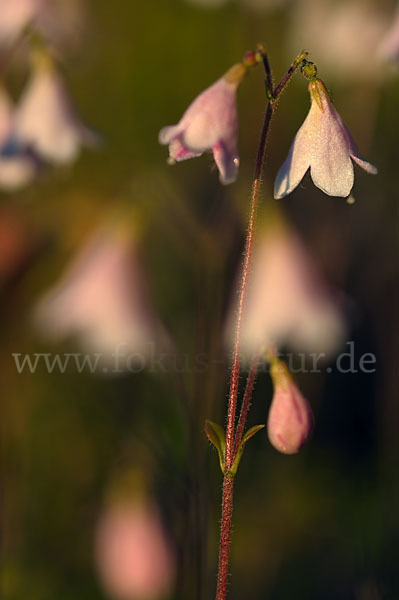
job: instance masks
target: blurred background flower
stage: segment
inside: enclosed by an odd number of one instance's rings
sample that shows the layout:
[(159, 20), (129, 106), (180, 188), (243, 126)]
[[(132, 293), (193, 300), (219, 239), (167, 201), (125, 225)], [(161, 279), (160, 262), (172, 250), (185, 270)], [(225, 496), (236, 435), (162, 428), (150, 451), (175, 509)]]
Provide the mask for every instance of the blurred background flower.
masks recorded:
[(17, 140), (37, 153), (42, 159), (59, 163), (69, 163), (76, 159), (82, 145), (95, 146), (98, 141), (96, 135), (92, 132), (80, 121), (73, 108), (67, 92), (52, 60), (48, 54), (41, 50), (34, 53), (32, 73), (19, 101), (15, 118), (15, 133)]
[[(283, 347), (287, 345), (297, 351), (322, 353), (325, 357), (333, 355), (341, 346), (345, 337), (345, 320), (342, 306), (340, 309), (337, 292), (329, 291), (314, 260), (296, 234), (279, 219), (273, 216), (271, 228), (269, 222), (258, 235), (258, 246), (255, 250), (252, 271), (248, 285), (248, 299), (243, 321), (242, 332), (243, 343), (242, 350), (248, 360), (257, 353), (270, 347)], [(227, 338), (233, 341), (236, 309), (233, 301), (227, 327)]]
[(145, 360), (157, 346), (158, 353), (160, 344), (165, 349), (166, 336), (155, 314), (151, 309), (151, 304), (144, 280), (135, 242), (124, 226), (107, 224), (88, 239), (79, 254), (73, 261), (59, 284), (45, 294), (35, 309), (35, 321), (43, 336), (58, 341), (77, 334), (85, 349), (95, 354), (100, 353), (104, 362), (115, 362), (118, 356), (116, 370), (126, 368), (126, 360), (130, 357), (129, 367), (133, 369), (135, 360), (142, 367)]
[(158, 600), (169, 597), (175, 575), (175, 567), (173, 551), (163, 526), (159, 512), (154, 502), (144, 490), (140, 478), (131, 470), (124, 471), (123, 478), (119, 473), (118, 494), (114, 492), (104, 507), (96, 527), (94, 555), (100, 579), (109, 597), (118, 600)]

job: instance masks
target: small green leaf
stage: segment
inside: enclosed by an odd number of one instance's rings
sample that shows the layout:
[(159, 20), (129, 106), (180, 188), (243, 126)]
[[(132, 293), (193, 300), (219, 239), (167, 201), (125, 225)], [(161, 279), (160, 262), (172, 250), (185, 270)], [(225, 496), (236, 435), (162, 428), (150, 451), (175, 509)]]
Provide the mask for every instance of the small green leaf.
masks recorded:
[(252, 437), (259, 431), (265, 427), (264, 423), (259, 425), (256, 425), (250, 428), (244, 435), (241, 443), (241, 447), (243, 445)]
[(262, 424), (260, 425), (256, 425), (250, 428), (244, 435), (241, 442), (239, 447), (233, 464), (230, 470), (234, 476), (236, 474), (245, 446), (249, 439), (254, 436), (257, 432), (266, 426)]
[(216, 448), (218, 452), (219, 456), (220, 465), (223, 475), (225, 471), (224, 465), (225, 461), (225, 448), (226, 444), (225, 439), (225, 433), (222, 427), (212, 421), (206, 420), (205, 425), (205, 432), (208, 438)]

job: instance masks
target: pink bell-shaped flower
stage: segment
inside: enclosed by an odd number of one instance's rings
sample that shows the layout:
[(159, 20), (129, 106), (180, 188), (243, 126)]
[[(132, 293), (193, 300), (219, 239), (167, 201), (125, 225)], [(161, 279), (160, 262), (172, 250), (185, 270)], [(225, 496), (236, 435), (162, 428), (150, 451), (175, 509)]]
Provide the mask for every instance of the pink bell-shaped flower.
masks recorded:
[(274, 386), (274, 393), (269, 413), (267, 426), (269, 439), (272, 445), (280, 452), (287, 454), (294, 454), (298, 452), (310, 436), (313, 428), (313, 415), (309, 404), (298, 388), (286, 365), (281, 361), (277, 359), (272, 359), (270, 371)]
[(180, 161), (199, 156), (211, 149), (220, 174), (220, 180), (224, 185), (234, 182), (237, 176), (239, 161), (237, 146), (237, 137), (238, 119), (236, 105), (236, 92), (247, 70), (246, 64), (239, 63), (234, 66), (222, 77), (198, 96), (188, 108), (177, 125), (169, 126), (162, 129), (159, 134), (159, 143), (169, 146), (170, 162)]
[(354, 184), (354, 172), (352, 160), (370, 174), (377, 174), (377, 168), (359, 156), (356, 145), (341, 118), (335, 109), (323, 82), (319, 79), (315, 79), (309, 82), (309, 90), (311, 98), (311, 108), (303, 124), (297, 133), (291, 146), (288, 156), (277, 174), (274, 190), (275, 199), (280, 199), (292, 192), (298, 185), (309, 168), (312, 180), (317, 187), (330, 196), (348, 197)]

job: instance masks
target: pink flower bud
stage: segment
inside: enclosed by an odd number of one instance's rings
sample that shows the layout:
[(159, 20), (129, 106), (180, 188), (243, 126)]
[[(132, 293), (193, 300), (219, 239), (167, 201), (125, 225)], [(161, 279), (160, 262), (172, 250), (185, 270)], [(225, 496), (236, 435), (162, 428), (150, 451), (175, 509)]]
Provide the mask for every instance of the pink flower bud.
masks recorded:
[(309, 404), (301, 393), (291, 375), (286, 365), (277, 359), (273, 359), (271, 366), (270, 371), (274, 386), (274, 393), (269, 413), (267, 426), (269, 439), (272, 445), (280, 452), (287, 454), (293, 454), (298, 452), (310, 436), (313, 428), (313, 415)]
[(234, 66), (222, 77), (198, 96), (188, 108), (177, 125), (169, 126), (162, 129), (159, 134), (159, 143), (169, 145), (169, 151), (171, 162), (180, 161), (199, 156), (207, 150), (212, 150), (220, 175), (220, 181), (225, 184), (232, 183), (237, 177), (239, 162), (237, 147), (237, 132), (238, 120), (236, 106), (236, 91), (247, 70), (245, 64), (239, 63)]
[(95, 552), (99, 574), (105, 589), (114, 600), (157, 600), (167, 596), (172, 586), (175, 572), (174, 560), (156, 509), (151, 505), (135, 502), (112, 506), (106, 510), (99, 523), (97, 531)]
[(328, 195), (346, 197), (350, 194), (354, 181), (354, 171), (351, 159), (370, 174), (377, 174), (377, 168), (359, 156), (356, 145), (341, 118), (335, 109), (323, 82), (319, 79), (309, 82), (309, 90), (311, 98), (311, 108), (302, 126), (297, 133), (292, 144), (287, 158), (278, 172), (275, 183), (274, 194), (275, 198), (279, 199), (291, 193), (298, 185), (309, 168), (313, 183), (320, 189)]

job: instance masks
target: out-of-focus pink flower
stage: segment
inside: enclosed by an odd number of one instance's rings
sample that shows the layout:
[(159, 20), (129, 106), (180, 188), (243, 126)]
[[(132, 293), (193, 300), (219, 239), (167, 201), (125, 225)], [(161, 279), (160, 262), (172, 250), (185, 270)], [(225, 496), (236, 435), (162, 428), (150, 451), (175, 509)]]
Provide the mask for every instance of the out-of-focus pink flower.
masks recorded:
[[(299, 238), (285, 226), (278, 224), (261, 236), (254, 253), (253, 267), (249, 277), (247, 301), (242, 326), (242, 339), (241, 348), (244, 358), (249, 361), (264, 348), (279, 347), (284, 344), (297, 351), (331, 355), (342, 344), (345, 333), (345, 323), (339, 307), (329, 291), (314, 261)], [(228, 336), (232, 341), (235, 321), (235, 305), (228, 320)]]
[(14, 191), (18, 190), (31, 182), (36, 173), (36, 164), (32, 156), (17, 144), (14, 138), (15, 133), (14, 128), (14, 108), (10, 99), (4, 88), (0, 86), (0, 187), (7, 191)]
[(159, 345), (166, 344), (166, 334), (151, 308), (135, 244), (128, 233), (120, 227), (108, 226), (94, 235), (85, 245), (56, 286), (44, 295), (37, 305), (35, 312), (35, 321), (43, 336), (55, 341), (76, 335), (90, 352), (100, 353), (105, 361), (119, 368), (135, 368), (135, 363), (144, 368), (146, 359)]
[(84, 21), (84, 12), (81, 0), (0, 0), (0, 43), (9, 44), (16, 40), (27, 26), (57, 47), (61, 45), (65, 48), (74, 43), (82, 32), (82, 25)]
[(30, 147), (43, 159), (60, 163), (68, 163), (76, 159), (82, 145), (93, 146), (97, 144), (97, 136), (80, 121), (73, 108), (64, 85), (51, 60), (48, 56), (42, 53), (34, 59), (33, 71), (16, 111), (16, 133), (20, 142)]
[(312, 432), (314, 419), (310, 406), (298, 388), (286, 365), (281, 360), (273, 359), (270, 368), (270, 372), (274, 386), (274, 392), (271, 405), (269, 412), (267, 426), (269, 439), (272, 445), (280, 452), (287, 454), (293, 454), (298, 452), (307, 440)]
[(378, 169), (359, 156), (356, 145), (341, 118), (335, 109), (323, 82), (317, 79), (309, 83), (309, 89), (311, 100), (311, 108), (303, 124), (297, 133), (292, 144), (287, 158), (278, 172), (275, 183), (274, 194), (275, 198), (279, 199), (291, 193), (301, 181), (309, 167), (312, 180), (316, 186), (328, 195), (346, 197), (350, 194), (354, 181), (354, 171), (351, 159), (370, 174), (376, 174)]
[(360, 0), (347, 0), (343, 2), (337, 2), (333, 0), (297, 0), (294, 4), (291, 12), (292, 26), (287, 38), (289, 46), (289, 57), (297, 52), (298, 48), (311, 46), (311, 51), (319, 66), (323, 68), (323, 72), (342, 80), (349, 80), (353, 86), (353, 81), (378, 81), (383, 73), (380, 62), (375, 51), (390, 21), (388, 13), (383, 9), (383, 3)]
[(377, 56), (381, 59), (387, 61), (399, 61), (399, 4), (398, 4), (395, 15), (394, 15), (392, 24), (391, 25), (383, 37), (378, 47), (377, 52)]
[(214, 158), (220, 174), (220, 181), (225, 184), (232, 183), (237, 177), (239, 162), (237, 147), (237, 137), (238, 119), (236, 105), (236, 92), (247, 70), (245, 64), (239, 63), (234, 66), (222, 77), (198, 96), (188, 108), (177, 125), (169, 126), (162, 129), (159, 135), (159, 143), (169, 145), (169, 151), (171, 162), (180, 161), (199, 156), (207, 150), (212, 150)]
[(153, 505), (134, 502), (117, 504), (108, 508), (103, 515), (98, 525), (95, 550), (97, 566), (101, 580), (108, 594), (116, 600), (159, 600), (167, 596), (170, 592), (173, 584), (175, 572), (174, 557), (164, 532), (158, 512)]
[(28, 23), (37, 16), (42, 4), (42, 0), (0, 0), (0, 42), (2, 41), (9, 42), (16, 38)]

